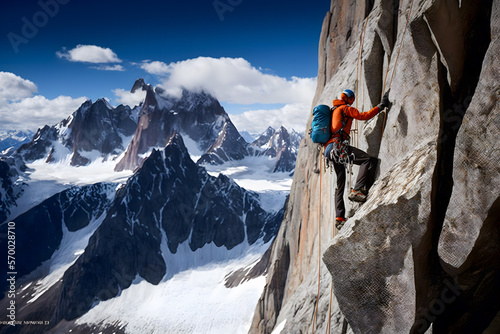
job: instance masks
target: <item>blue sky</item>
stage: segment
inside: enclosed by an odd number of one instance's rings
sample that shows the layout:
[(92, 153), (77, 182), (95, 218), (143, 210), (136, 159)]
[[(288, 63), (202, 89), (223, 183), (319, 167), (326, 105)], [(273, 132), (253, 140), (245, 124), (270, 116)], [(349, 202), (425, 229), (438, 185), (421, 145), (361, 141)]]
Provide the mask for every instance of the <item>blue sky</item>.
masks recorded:
[[(10, 1), (1, 3), (0, 20), (0, 128), (21, 127), (23, 123), (18, 122), (29, 110), (34, 117), (28, 125), (32, 128), (56, 122), (87, 98), (94, 100), (103, 96), (116, 105), (134, 99), (126, 95), (138, 77), (143, 77), (147, 82), (174, 90), (179, 85), (208, 90), (219, 99), (230, 115), (235, 115), (234, 121), (238, 128), (245, 127), (250, 131), (262, 128), (264, 123), (274, 122), (285, 114), (303, 109), (314, 89), (317, 72), (317, 50), (322, 21), (331, 4), (329, 0), (300, 1), (262, 0), (151, 1), (40, 0), (36, 1)], [(268, 114), (275, 118), (264, 121), (261, 116)]]

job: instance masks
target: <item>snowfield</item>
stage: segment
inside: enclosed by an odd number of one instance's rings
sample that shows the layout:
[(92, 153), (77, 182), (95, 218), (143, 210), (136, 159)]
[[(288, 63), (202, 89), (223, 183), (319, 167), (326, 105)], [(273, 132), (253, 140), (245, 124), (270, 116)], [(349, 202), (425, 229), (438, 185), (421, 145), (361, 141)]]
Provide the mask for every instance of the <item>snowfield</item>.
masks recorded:
[(256, 156), (252, 157), (246, 157), (242, 160), (238, 161), (230, 161), (218, 166), (210, 165), (203, 165), (210, 175), (217, 176), (221, 173), (231, 178), (241, 187), (259, 194), (261, 205), (263, 209), (269, 212), (278, 212), (283, 206), (287, 196), (289, 194), (292, 182), (292, 176), (288, 173), (276, 172), (278, 173), (272, 173), (275, 163), (275, 159), (265, 156)]
[[(99, 217), (92, 220), (86, 227), (74, 232), (70, 232), (65, 225), (62, 226), (63, 230), (63, 238), (59, 247), (53, 255), (50, 260), (46, 261), (36, 270), (26, 277), (26, 280), (31, 280), (29, 276), (36, 276), (41, 272), (47, 272), (47, 274), (44, 278), (37, 281), (34, 286), (34, 292), (30, 297), (28, 304), (34, 302), (51, 287), (60, 280), (61, 280), (66, 270), (83, 254), (86, 247), (91, 236), (103, 221), (105, 217), (104, 214)], [(114, 196), (114, 194), (109, 194), (109, 196)]]
[[(104, 329), (108, 326), (122, 328), (129, 334), (156, 333), (194, 333), (235, 334), (248, 332), (256, 306), (265, 285), (265, 275), (250, 280), (230, 289), (224, 285), (226, 276), (236, 270), (255, 265), (271, 244), (259, 242), (250, 247), (246, 241), (230, 250), (210, 244), (192, 253), (187, 242), (180, 245), (176, 254), (170, 253), (166, 244), (166, 236), (163, 230), (162, 253), (167, 265), (167, 273), (159, 285), (152, 285), (140, 277), (136, 278), (131, 286), (112, 299), (96, 303), (92, 309), (76, 321), (76, 325), (97, 326)], [(70, 165), (70, 153), (61, 147), (53, 163), (47, 163), (42, 159), (28, 164), (29, 171), (18, 181), (27, 183), (28, 187), (18, 201), (18, 206), (12, 208), (11, 219), (53, 195), (72, 186), (81, 186), (104, 182), (116, 184), (117, 188), (132, 175), (132, 171), (114, 172), (114, 167), (123, 155), (106, 160), (96, 156), (88, 156), (94, 160), (88, 166), (74, 167)], [(240, 161), (232, 161), (219, 166), (203, 165), (210, 174), (216, 176), (222, 173), (233, 179), (239, 186), (258, 193), (264, 211), (277, 212), (283, 207), (292, 183), (292, 177), (287, 173), (272, 173), (275, 160), (266, 156), (248, 157)], [(64, 227), (63, 239), (60, 247), (51, 258), (33, 273), (48, 272), (47, 276), (32, 283), (23, 289), (31, 288), (30, 302), (34, 302), (55, 283), (61, 279), (64, 273), (83, 253), (90, 237), (105, 217), (101, 216), (93, 220), (89, 226), (76, 232), (70, 232)], [(193, 141), (185, 137), (185, 142), (194, 161), (202, 154)]]
[[(252, 318), (257, 302), (261, 295), (265, 284), (265, 276), (250, 280), (234, 288), (226, 288), (224, 284), (226, 275), (238, 269), (254, 264), (260, 259), (267, 245), (247, 250), (247, 254), (238, 259), (229, 260), (208, 264), (195, 268), (182, 271), (154, 286), (138, 276), (129, 288), (121, 292), (120, 296), (107, 301), (101, 302), (83, 316), (77, 320), (77, 325), (90, 324), (105, 328), (109, 325), (124, 328), (127, 333), (149, 333), (166, 334), (195, 333), (232, 334), (247, 333), (250, 327)], [(204, 248), (193, 253), (205, 253)]]

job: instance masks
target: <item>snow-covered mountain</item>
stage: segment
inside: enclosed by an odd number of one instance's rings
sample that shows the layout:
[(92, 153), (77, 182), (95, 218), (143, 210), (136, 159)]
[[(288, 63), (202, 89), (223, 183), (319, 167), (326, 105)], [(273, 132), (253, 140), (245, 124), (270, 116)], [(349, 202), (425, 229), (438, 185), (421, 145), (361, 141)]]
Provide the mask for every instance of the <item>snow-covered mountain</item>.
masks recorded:
[(251, 133), (247, 131), (243, 130), (244, 131), (239, 131), (241, 136), (244, 138), (247, 143), (251, 143), (255, 141), (260, 135), (259, 133)]
[(252, 147), (257, 149), (255, 154), (260, 155), (265, 155), (276, 158), (275, 166), (272, 172), (292, 172), (295, 167), (295, 162), (299, 146), (303, 136), (292, 129), (290, 132), (282, 126), (277, 130), (270, 127), (263, 133), (252, 143)]
[[(290, 174), (276, 168), (276, 161), (286, 161), (280, 157), (294, 150), (290, 134), (283, 128), (273, 132), (261, 145), (247, 143), (241, 136), (218, 101), (209, 94), (184, 90), (181, 97), (166, 96), (162, 90), (137, 79), (131, 91), (144, 90), (145, 101), (133, 109), (125, 106), (112, 107), (106, 100), (87, 101), (68, 118), (53, 126), (46, 126), (38, 130), (32, 141), (0, 158), (0, 244), (5, 244), (7, 221), (15, 222), (18, 239), (18, 306), (18, 319), (47, 318), (53, 328), (22, 327), (24, 332), (58, 333), (62, 331), (88, 332), (98, 328), (124, 333), (142, 333), (144, 329), (133, 325), (147, 318), (150, 323), (144, 324), (150, 333), (197, 332), (193, 328), (213, 328), (212, 332), (242, 333), (248, 330), (254, 308), (262, 289), (269, 256), (263, 256), (281, 223), (284, 203), (291, 184)], [(134, 308), (140, 298), (155, 300), (158, 309), (168, 309), (172, 316), (143, 311), (149, 305), (141, 305), (141, 312), (130, 314), (125, 307)], [(221, 304), (226, 305), (216, 319), (206, 312)], [(194, 305), (207, 305), (195, 316), (184, 310)], [(182, 293), (174, 289), (189, 283), (192, 291)], [(5, 292), (6, 277), (2, 277), (1, 292)], [(2, 296), (0, 310), (9, 300)], [(7, 271), (3, 262), (0, 267), (3, 276)], [(200, 292), (208, 297), (197, 300)], [(9, 332), (2, 326), (0, 333)], [(204, 278), (208, 272), (208, 284)]]
[(270, 128), (252, 144), (246, 143), (219, 102), (208, 93), (183, 90), (180, 97), (169, 96), (159, 87), (154, 88), (142, 79), (137, 79), (131, 90), (132, 94), (140, 89), (146, 93), (144, 101), (133, 109), (122, 104), (115, 108), (104, 99), (98, 99), (95, 103), (90, 100), (85, 102), (68, 118), (52, 126), (47, 125), (37, 131), (32, 140), (18, 148), (17, 153), (28, 163), (42, 159), (48, 163), (66, 161), (73, 166), (85, 166), (99, 159), (116, 160), (115, 171), (133, 170), (141, 165), (142, 161), (155, 149), (162, 149), (173, 133), (179, 133), (188, 141), (191, 155), (197, 158), (197, 163), (203, 165), (219, 165), (232, 161), (240, 161), (249, 156), (266, 155), (276, 160), (275, 172), (292, 172), (296, 155), (301, 136), (293, 131), (289, 132), (283, 127), (276, 131)]
[[(217, 177), (209, 175), (204, 168), (192, 161), (180, 135), (174, 134), (163, 150), (154, 150), (130, 179), (114, 193), (115, 185), (98, 184), (81, 188), (72, 188), (50, 198), (14, 220), (22, 249), (18, 255), (21, 264), (18, 271), (23, 283), (23, 293), (18, 296), (18, 317), (28, 319), (41, 314), (54, 325), (75, 321), (97, 305), (113, 298), (118, 298), (141, 280), (154, 286), (167, 281), (182, 270), (243, 256), (254, 245), (262, 245), (270, 241), (277, 233), (283, 212), (269, 213), (261, 208), (257, 194), (244, 189), (222, 174)], [(1, 300), (2, 307), (7, 300)], [(6, 229), (6, 223), (0, 227)]]
[(53, 126), (45, 126), (37, 131), (32, 141), (21, 146), (17, 151), (26, 161), (32, 161), (44, 158), (48, 163), (69, 158), (72, 166), (85, 166), (97, 157), (107, 158), (111, 155), (117, 155), (122, 152), (128, 143), (125, 139), (133, 134), (137, 125), (137, 116), (138, 110), (122, 105), (115, 108), (104, 99), (99, 99), (95, 102), (88, 100), (81, 105), (79, 109), (66, 119)]
[(6, 131), (0, 131), (0, 153), (9, 150), (15, 150), (23, 144), (30, 142), (34, 134), (34, 133), (30, 131), (12, 130), (8, 130)]
[(214, 164), (219, 165), (225, 162), (235, 160), (242, 160), (244, 157), (249, 155), (248, 144), (239, 133), (230, 120), (229, 120), (224, 123), (222, 130), (221, 130), (217, 139), (201, 157), (198, 161), (199, 164)]
[(116, 170), (134, 169), (141, 164), (145, 154), (155, 148), (162, 148), (173, 133), (180, 133), (197, 145), (196, 149), (204, 154), (200, 163), (219, 164), (231, 160), (241, 160), (246, 153), (246, 142), (240, 135), (232, 123), (228, 115), (218, 101), (212, 96), (204, 92), (194, 92), (183, 89), (181, 97), (166, 96), (160, 88), (153, 89), (150, 85), (146, 85), (142, 79), (138, 79), (132, 88), (132, 92), (141, 89), (146, 91), (146, 98), (140, 110), (137, 129), (124, 157), (117, 165)]

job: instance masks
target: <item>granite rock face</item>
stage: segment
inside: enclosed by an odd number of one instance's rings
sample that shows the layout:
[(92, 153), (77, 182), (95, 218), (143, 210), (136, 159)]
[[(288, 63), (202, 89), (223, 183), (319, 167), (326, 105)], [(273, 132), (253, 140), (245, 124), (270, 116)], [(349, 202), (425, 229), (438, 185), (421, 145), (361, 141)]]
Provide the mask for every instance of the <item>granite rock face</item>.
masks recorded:
[[(332, 332), (341, 333), (340, 319), (345, 316), (353, 333), (497, 333), (500, 307), (500, 266), (498, 262), (500, 214), (499, 183), (500, 157), (497, 145), (499, 132), (499, 67), (493, 59), (499, 53), (500, 5), (493, 1), (462, 2), (448, 1), (366, 1), (361, 2), (334, 0), (324, 22), (320, 38), (318, 84), (314, 105), (331, 103), (346, 87), (356, 91), (358, 109), (365, 111), (377, 104), (382, 94), (390, 88), (390, 109), (367, 122), (359, 122), (358, 147), (379, 158), (378, 179), (370, 191), (367, 203), (350, 207), (351, 217), (337, 236), (333, 234), (335, 174), (325, 173), (322, 156), (307, 136), (301, 143), (292, 188), (283, 223), (272, 248), (266, 288), (257, 306), (250, 333), (269, 333), (281, 323), (284, 332), (324, 332), (327, 326), (330, 282), (333, 281)], [(313, 319), (320, 277), (318, 311), (315, 323)], [(360, 37), (367, 24), (362, 45)]]

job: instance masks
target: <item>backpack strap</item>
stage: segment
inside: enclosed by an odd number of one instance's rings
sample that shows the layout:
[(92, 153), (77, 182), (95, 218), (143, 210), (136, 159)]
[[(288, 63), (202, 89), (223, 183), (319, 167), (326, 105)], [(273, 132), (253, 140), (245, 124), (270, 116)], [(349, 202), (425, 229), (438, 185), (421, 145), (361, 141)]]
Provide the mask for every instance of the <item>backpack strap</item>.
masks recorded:
[[(350, 117), (346, 116), (345, 115), (343, 111), (341, 111), (341, 118), (342, 126), (339, 130), (332, 134), (332, 137), (338, 134), (340, 134), (340, 137), (341, 141), (348, 140), (350, 139), (350, 134), (349, 134), (344, 130), (347, 125), (348, 122)], [(333, 112), (337, 107), (336, 108), (332, 108), (332, 114)]]

